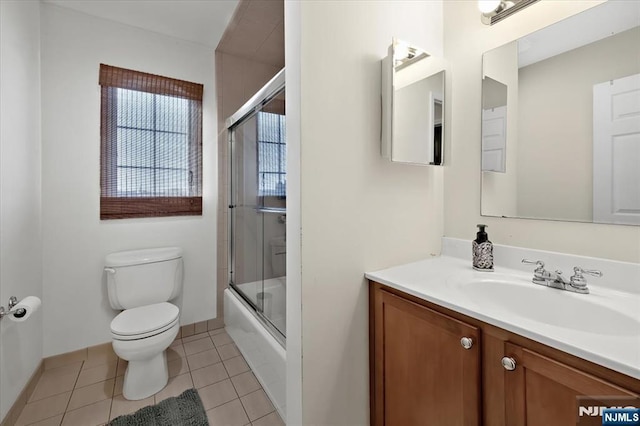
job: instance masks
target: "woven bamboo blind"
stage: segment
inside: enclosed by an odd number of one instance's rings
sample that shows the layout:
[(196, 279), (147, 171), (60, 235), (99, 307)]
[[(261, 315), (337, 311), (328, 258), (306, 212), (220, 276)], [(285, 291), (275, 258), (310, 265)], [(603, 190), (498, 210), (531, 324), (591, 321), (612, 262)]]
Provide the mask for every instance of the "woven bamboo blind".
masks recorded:
[(202, 103), (203, 85), (185, 81), (101, 64), (99, 82), (101, 89), (101, 198), (100, 219), (111, 219), (202, 214)]

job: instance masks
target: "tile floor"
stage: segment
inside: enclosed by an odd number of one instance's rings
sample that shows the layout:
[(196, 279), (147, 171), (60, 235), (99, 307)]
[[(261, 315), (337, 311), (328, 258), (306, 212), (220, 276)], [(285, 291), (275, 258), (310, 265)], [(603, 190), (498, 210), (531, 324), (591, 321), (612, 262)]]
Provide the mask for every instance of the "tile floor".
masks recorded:
[(155, 395), (140, 401), (128, 401), (122, 397), (122, 388), (126, 361), (118, 359), (107, 344), (99, 353), (89, 353), (87, 360), (45, 370), (17, 422), (17, 426), (26, 425), (79, 425), (83, 426), (102, 425), (119, 415), (131, 413), (147, 405), (151, 405), (169, 397), (178, 395), (188, 388), (195, 387), (199, 392), (211, 426), (269, 426), (284, 425), (274, 407), (230, 337), (222, 328), (176, 340), (167, 351), (167, 358), (170, 378), (167, 386)]

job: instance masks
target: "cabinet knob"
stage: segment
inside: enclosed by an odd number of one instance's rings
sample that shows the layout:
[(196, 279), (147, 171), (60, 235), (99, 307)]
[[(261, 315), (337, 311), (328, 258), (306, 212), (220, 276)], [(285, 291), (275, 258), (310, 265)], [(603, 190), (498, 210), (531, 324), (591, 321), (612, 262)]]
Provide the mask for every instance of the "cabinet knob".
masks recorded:
[(501, 361), (502, 365), (507, 371), (511, 371), (515, 370), (516, 366), (516, 362), (513, 358), (504, 356)]
[(473, 346), (473, 339), (469, 337), (462, 337), (460, 340), (461, 345), (463, 348), (468, 350), (469, 349)]

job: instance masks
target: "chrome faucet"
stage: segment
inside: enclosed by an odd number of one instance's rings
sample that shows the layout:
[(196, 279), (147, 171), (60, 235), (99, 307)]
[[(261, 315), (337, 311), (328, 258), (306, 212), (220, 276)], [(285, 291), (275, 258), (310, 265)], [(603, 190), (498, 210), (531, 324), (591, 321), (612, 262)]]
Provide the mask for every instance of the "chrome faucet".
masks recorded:
[(583, 274), (587, 274), (598, 277), (603, 275), (601, 271), (595, 270), (586, 270), (580, 267), (574, 267), (574, 275), (567, 279), (562, 275), (562, 271), (558, 270), (554, 272), (550, 272), (544, 269), (545, 264), (541, 261), (534, 261), (526, 259), (522, 259), (522, 263), (531, 264), (535, 264), (534, 276), (532, 282), (536, 284), (563, 290), (584, 294), (588, 294), (589, 292), (586, 279)]

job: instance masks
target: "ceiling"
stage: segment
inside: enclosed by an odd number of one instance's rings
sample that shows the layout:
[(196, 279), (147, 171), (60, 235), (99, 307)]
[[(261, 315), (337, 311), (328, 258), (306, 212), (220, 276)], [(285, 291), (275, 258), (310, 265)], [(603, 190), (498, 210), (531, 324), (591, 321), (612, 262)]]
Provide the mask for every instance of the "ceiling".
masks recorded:
[(107, 19), (162, 34), (216, 48), (238, 4), (238, 0), (42, 0), (47, 3), (76, 10), (91, 15)]

